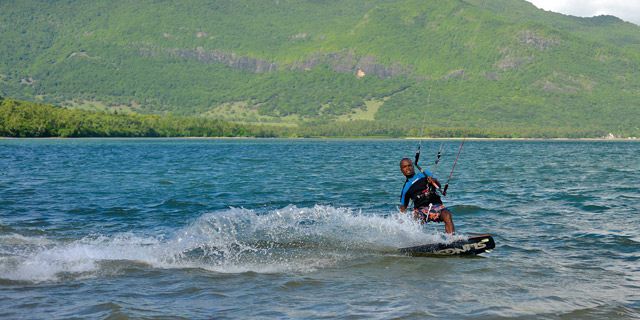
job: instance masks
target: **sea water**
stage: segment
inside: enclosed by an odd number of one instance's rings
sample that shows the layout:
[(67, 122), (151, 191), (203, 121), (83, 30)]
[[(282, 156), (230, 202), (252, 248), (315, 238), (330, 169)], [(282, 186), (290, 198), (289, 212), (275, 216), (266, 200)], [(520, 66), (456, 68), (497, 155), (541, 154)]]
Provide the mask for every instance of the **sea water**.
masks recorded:
[[(422, 144), (421, 164), (435, 172), (442, 183), (447, 181), (461, 141), (360, 140), (166, 139), (56, 139), (36, 140), (0, 139), (0, 319), (105, 318), (116, 319), (141, 318), (415, 318), (436, 317), (461, 319), (529, 318), (632, 319), (640, 315), (640, 143), (603, 141), (466, 141), (443, 202), (452, 210), (458, 234), (452, 238), (443, 234), (443, 224), (420, 225), (397, 210), (403, 179), (398, 164), (401, 157), (412, 157), (418, 145)], [(414, 258), (397, 254), (400, 247), (461, 239), (472, 233), (493, 233), (497, 246), (493, 252), (472, 258)], [(438, 168), (433, 163), (440, 145), (445, 151)]]

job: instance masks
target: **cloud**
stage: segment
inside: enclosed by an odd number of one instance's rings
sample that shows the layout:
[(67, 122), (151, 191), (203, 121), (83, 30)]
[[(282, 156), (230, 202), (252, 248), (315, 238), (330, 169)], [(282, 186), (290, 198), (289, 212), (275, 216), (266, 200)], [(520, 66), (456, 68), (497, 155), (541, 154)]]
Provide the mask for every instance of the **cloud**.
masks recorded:
[(613, 15), (627, 21), (640, 25), (640, 1), (636, 0), (527, 0), (539, 8), (551, 11), (575, 16), (588, 17), (600, 15)]

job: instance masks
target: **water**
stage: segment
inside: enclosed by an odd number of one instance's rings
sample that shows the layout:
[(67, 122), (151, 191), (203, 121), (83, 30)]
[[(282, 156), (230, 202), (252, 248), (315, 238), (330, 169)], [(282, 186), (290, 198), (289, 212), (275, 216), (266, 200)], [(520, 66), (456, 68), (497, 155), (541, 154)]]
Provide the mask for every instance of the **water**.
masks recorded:
[[(161, 140), (53, 139), (49, 140), (0, 140), (0, 318), (111, 318), (423, 318), (428, 317), (486, 319), (507, 318), (591, 319), (640, 317), (640, 142), (514, 141), (466, 141), (445, 202), (452, 210), (460, 239), (470, 233), (489, 232), (495, 235), (497, 250), (476, 258), (412, 258), (396, 254), (397, 247), (448, 240), (441, 224), (418, 225), (396, 211), (403, 180), (397, 163), (402, 156), (413, 156), (417, 141), (305, 140)], [(442, 142), (446, 152), (436, 173), (445, 182), (460, 141), (424, 141), (422, 162), (431, 161)]]

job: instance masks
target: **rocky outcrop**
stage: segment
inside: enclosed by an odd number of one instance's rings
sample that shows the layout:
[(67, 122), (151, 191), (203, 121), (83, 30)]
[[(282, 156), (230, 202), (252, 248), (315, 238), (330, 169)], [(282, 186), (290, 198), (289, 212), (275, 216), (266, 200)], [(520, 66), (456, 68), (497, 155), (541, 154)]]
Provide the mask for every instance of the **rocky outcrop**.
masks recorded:
[(322, 57), (323, 56), (317, 55), (316, 55), (304, 61), (296, 62), (290, 65), (289, 68), (292, 70), (300, 70), (307, 71), (312, 69), (323, 62)]
[(321, 58), (321, 63), (327, 63), (331, 66), (334, 71), (344, 73), (350, 73), (355, 71), (356, 65), (358, 62), (354, 53), (352, 52), (347, 52), (345, 53), (334, 53), (328, 54)]
[(463, 69), (458, 69), (460, 70), (455, 70), (451, 71), (446, 75), (443, 78), (443, 79), (448, 80), (458, 78), (464, 79), (465, 74), (465, 70)]
[(562, 84), (555, 83), (548, 80), (543, 80), (536, 82), (537, 86), (541, 87), (542, 90), (546, 92), (553, 93), (574, 94), (578, 92), (578, 88), (569, 84), (564, 83)]
[(367, 76), (375, 76), (381, 78), (389, 78), (397, 76), (411, 74), (409, 69), (397, 63), (388, 66), (378, 63), (375, 57), (371, 56), (367, 56), (357, 57), (353, 52), (349, 52), (322, 54), (316, 54), (305, 60), (285, 65), (266, 60), (243, 56), (219, 50), (206, 50), (200, 46), (195, 49), (174, 48), (163, 49), (139, 48), (138, 52), (141, 56), (150, 57), (155, 57), (162, 54), (167, 54), (170, 56), (181, 59), (194, 60), (204, 63), (220, 63), (236, 69), (256, 73), (274, 72), (280, 70), (310, 70), (319, 65), (326, 64), (330, 66), (332, 70), (341, 73), (348, 73), (355, 74), (360, 70)]
[(299, 41), (306, 40), (309, 38), (309, 34), (305, 32), (304, 32), (289, 36), (289, 40), (292, 41)]
[(530, 46), (542, 51), (550, 48), (559, 44), (561, 42), (557, 39), (542, 36), (532, 31), (528, 30), (525, 30), (520, 33), (519, 38), (520, 42), (528, 46)]
[(79, 52), (74, 52), (70, 54), (68, 58), (90, 58), (90, 57), (85, 51), (81, 51)]
[(35, 80), (31, 77), (27, 77), (29, 78), (22, 78), (20, 81), (20, 82), (22, 85), (33, 86), (33, 85), (35, 82)]
[(352, 70), (352, 72), (356, 71), (360, 69), (367, 74), (374, 75), (380, 78), (389, 78), (398, 76), (403, 75), (407, 75), (410, 73), (409, 70), (398, 63), (394, 63), (390, 66), (388, 66), (377, 63), (375, 57), (371, 56), (363, 56), (356, 64)]
[[(328, 64), (334, 72), (345, 73), (351, 73), (355, 75), (364, 73), (367, 76), (375, 76), (379, 78), (388, 78), (403, 75), (407, 75), (410, 73), (408, 69), (397, 63), (390, 66), (383, 65), (377, 62), (375, 57), (369, 55), (360, 57), (356, 56), (354, 52), (348, 51), (349, 52), (332, 53), (321, 55), (316, 55), (304, 61), (290, 65), (289, 68), (293, 70), (301, 69), (305, 70), (309, 70), (320, 64)], [(362, 73), (357, 73), (359, 69)]]
[(492, 81), (496, 81), (500, 80), (500, 76), (495, 72), (485, 72), (484, 76), (485, 78), (486, 79)]
[(523, 56), (522, 53), (518, 54), (518, 50), (508, 47), (504, 47), (499, 49), (502, 58), (495, 63), (495, 67), (500, 70), (504, 71), (512, 69), (519, 69), (523, 65), (530, 63), (534, 60), (534, 56)]
[(511, 69), (517, 69), (521, 66), (530, 62), (533, 61), (533, 57), (520, 57), (508, 55), (497, 61), (496, 66), (499, 69), (503, 71)]
[(546, 76), (546, 77), (535, 82), (533, 85), (548, 93), (571, 94), (575, 94), (581, 92), (591, 92), (596, 85), (594, 81), (589, 78), (582, 76), (575, 76), (554, 72), (553, 74)]
[[(277, 71), (278, 67), (276, 63), (264, 60), (252, 58), (244, 56), (240, 56), (233, 53), (229, 54), (219, 50), (213, 50), (209, 51), (205, 50), (201, 47), (194, 49), (182, 49), (176, 48), (163, 50), (165, 54), (178, 58), (190, 60), (196, 60), (203, 63), (221, 63), (233, 68), (254, 73), (260, 73)], [(154, 56), (158, 55), (157, 50), (141, 49), (140, 54), (144, 56)]]

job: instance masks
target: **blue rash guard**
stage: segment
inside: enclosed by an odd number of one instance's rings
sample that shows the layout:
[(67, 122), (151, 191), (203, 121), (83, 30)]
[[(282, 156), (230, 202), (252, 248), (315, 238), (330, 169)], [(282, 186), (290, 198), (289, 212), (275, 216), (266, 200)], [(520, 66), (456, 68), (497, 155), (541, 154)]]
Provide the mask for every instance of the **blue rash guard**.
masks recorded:
[(424, 173), (418, 171), (411, 177), (407, 178), (402, 189), (401, 198), (401, 205), (404, 207), (408, 207), (409, 201), (413, 201), (415, 209), (424, 208), (429, 206), (429, 204), (436, 205), (441, 205), (442, 203), (440, 196), (436, 192), (436, 188), (427, 182), (427, 177), (434, 177), (432, 173), (428, 170), (424, 170)]

